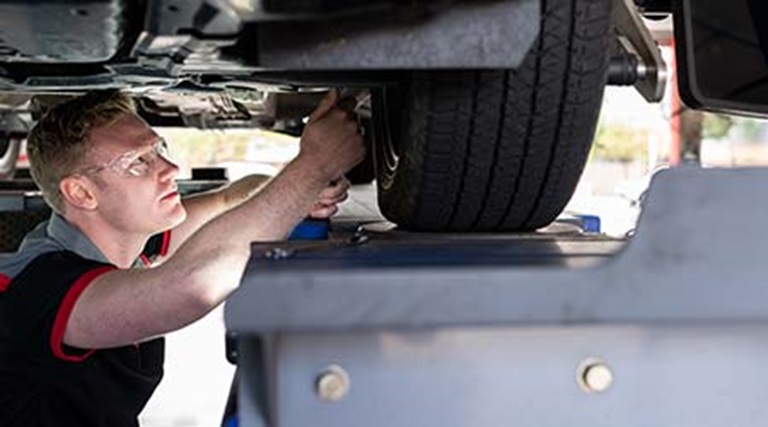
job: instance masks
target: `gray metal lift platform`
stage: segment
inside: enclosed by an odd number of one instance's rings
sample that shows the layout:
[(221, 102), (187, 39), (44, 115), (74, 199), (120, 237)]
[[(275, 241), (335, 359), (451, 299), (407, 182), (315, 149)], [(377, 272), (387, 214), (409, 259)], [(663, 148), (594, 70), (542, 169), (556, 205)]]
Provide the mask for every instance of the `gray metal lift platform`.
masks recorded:
[(366, 238), (342, 233), (328, 241), (255, 245), (243, 283), (226, 305), (226, 329), (238, 335), (238, 405), (240, 426), (643, 426), (762, 426), (768, 424), (768, 191), (768, 170), (717, 170), (681, 169), (663, 172), (653, 182), (635, 236), (627, 242), (598, 236), (554, 232), (506, 236), (441, 236), (369, 231)]

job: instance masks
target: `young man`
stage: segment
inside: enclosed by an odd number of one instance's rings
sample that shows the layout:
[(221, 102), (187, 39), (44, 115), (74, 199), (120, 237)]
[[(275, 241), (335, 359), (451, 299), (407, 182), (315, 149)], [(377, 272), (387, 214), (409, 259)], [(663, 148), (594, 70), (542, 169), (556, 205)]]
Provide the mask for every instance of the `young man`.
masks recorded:
[[(137, 417), (162, 377), (164, 334), (194, 322), (219, 304), (237, 287), (250, 254), (250, 242), (283, 239), (306, 214), (329, 217), (345, 197), (348, 184), (342, 175), (364, 158), (364, 148), (355, 122), (337, 104), (335, 91), (328, 95), (313, 113), (301, 139), (299, 155), (282, 172), (259, 190), (260, 180), (248, 177), (222, 190), (187, 199), (182, 204), (174, 181), (179, 169), (168, 157), (164, 141), (135, 113), (131, 100), (120, 92), (96, 92), (52, 108), (30, 132), (28, 150), (33, 176), (55, 215), (28, 235), (18, 252), (0, 259), (0, 426), (137, 426)], [(143, 253), (151, 236), (164, 232), (159, 252)], [(152, 268), (138, 268), (150, 256), (162, 262)]]

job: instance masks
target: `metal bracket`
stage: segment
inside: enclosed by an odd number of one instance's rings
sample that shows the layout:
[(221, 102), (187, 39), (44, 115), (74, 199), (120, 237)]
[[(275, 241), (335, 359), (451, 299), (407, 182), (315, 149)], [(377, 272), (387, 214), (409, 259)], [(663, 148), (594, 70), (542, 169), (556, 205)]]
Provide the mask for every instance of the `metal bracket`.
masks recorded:
[(636, 89), (648, 102), (658, 102), (662, 99), (665, 92), (667, 77), (667, 68), (656, 43), (637, 10), (633, 0), (615, 0), (613, 11), (613, 18), (617, 39), (622, 49), (638, 58), (638, 80), (635, 84)]
[(722, 425), (761, 426), (766, 424), (768, 316), (765, 255), (768, 251), (768, 200), (764, 197), (768, 169), (731, 170), (679, 168), (662, 172), (653, 179), (636, 235), (628, 244), (599, 237), (548, 234), (432, 236), (385, 231), (356, 247), (327, 244), (324, 250), (297, 250), (292, 256), (276, 259), (259, 256), (257, 244), (240, 288), (228, 299), (225, 316), (228, 330), (238, 332), (240, 359), (240, 426), (302, 426), (307, 425), (360, 426), (500, 426), (512, 419), (520, 426), (586, 425), (595, 427), (664, 425), (717, 427)]

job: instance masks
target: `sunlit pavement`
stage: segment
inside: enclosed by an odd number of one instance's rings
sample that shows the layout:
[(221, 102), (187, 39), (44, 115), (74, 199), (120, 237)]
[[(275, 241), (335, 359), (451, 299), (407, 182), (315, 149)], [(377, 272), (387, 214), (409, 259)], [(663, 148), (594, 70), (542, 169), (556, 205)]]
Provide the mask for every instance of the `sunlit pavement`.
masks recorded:
[(220, 425), (235, 368), (225, 360), (225, 331), (223, 317), (223, 308), (219, 307), (198, 322), (184, 329), (167, 336), (165, 375), (164, 379), (142, 414), (140, 420), (143, 427), (206, 427)]

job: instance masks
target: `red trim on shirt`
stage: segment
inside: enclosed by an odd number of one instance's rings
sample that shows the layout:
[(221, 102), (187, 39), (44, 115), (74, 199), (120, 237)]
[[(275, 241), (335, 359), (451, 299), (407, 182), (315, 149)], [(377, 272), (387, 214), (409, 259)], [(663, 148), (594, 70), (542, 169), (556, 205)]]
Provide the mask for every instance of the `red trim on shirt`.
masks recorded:
[(113, 266), (102, 266), (86, 272), (79, 277), (74, 283), (65, 296), (60, 306), (55, 319), (50, 340), (50, 345), (54, 356), (60, 359), (71, 362), (80, 362), (84, 360), (94, 352), (94, 350), (88, 350), (85, 354), (77, 355), (68, 355), (64, 353), (63, 346), (63, 340), (67, 325), (73, 309), (78, 298), (90, 283), (101, 275), (117, 268)]
[(142, 254), (139, 257), (143, 264), (147, 267), (151, 266), (151, 261), (146, 255)]
[(163, 256), (167, 255), (170, 245), (171, 236), (171, 232), (172, 231), (168, 230), (163, 233), (163, 237), (162, 244), (161, 246), (159, 256)]
[(0, 292), (6, 292), (9, 287), (11, 283), (12, 279), (4, 274), (0, 274)]

